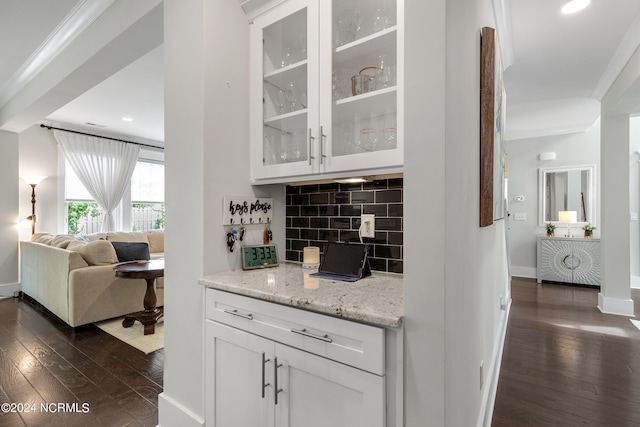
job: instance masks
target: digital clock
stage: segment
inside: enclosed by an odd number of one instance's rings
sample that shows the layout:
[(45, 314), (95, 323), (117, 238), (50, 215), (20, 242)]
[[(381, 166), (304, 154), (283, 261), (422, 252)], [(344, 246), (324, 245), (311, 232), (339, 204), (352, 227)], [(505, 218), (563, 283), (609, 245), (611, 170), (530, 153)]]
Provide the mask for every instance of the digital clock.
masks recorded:
[(261, 268), (274, 267), (278, 266), (277, 253), (275, 245), (256, 245), (254, 246), (244, 246), (242, 249), (242, 266), (243, 270), (247, 270)]

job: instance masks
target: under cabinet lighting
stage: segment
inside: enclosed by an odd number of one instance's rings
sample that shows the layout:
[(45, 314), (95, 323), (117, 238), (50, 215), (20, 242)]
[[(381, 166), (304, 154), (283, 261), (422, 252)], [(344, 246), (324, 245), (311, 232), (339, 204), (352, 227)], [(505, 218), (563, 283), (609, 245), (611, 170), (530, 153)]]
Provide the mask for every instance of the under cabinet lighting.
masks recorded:
[(589, 5), (591, 0), (572, 0), (567, 3), (562, 7), (561, 12), (564, 14), (572, 14), (577, 12), (585, 8)]
[(342, 184), (347, 184), (362, 183), (369, 182), (373, 180), (372, 177), (352, 177), (354, 178), (349, 178), (335, 179), (334, 182)]

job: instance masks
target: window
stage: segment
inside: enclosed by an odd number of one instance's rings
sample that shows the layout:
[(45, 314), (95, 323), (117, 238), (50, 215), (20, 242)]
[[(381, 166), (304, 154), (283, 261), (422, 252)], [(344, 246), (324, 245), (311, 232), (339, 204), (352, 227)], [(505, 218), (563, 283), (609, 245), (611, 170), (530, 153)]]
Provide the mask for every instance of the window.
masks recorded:
[[(164, 164), (142, 160), (138, 160), (131, 181), (131, 189), (123, 196), (123, 202), (114, 213), (116, 229), (121, 230), (143, 231), (154, 229), (164, 229), (165, 208), (164, 201)], [(69, 164), (65, 162), (65, 180), (66, 220), (67, 232), (71, 234), (90, 234), (99, 232), (104, 214), (83, 185)], [(131, 210), (124, 213), (123, 204), (131, 206)]]
[(164, 165), (159, 163), (153, 163), (146, 161), (138, 161), (131, 180), (131, 198), (132, 206), (131, 229), (134, 231), (138, 231), (154, 229), (164, 229), (165, 212), (164, 197)]

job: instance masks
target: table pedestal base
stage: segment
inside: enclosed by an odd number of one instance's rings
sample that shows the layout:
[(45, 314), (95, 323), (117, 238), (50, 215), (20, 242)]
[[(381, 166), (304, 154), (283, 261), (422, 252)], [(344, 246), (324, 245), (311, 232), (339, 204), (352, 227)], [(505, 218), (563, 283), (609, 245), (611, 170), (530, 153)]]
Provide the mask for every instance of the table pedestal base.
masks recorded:
[(121, 325), (126, 328), (130, 327), (134, 324), (136, 320), (140, 322), (144, 327), (144, 335), (155, 334), (155, 325), (158, 320), (162, 318), (164, 314), (162, 308), (156, 308), (149, 310), (145, 310), (133, 313), (126, 315)]

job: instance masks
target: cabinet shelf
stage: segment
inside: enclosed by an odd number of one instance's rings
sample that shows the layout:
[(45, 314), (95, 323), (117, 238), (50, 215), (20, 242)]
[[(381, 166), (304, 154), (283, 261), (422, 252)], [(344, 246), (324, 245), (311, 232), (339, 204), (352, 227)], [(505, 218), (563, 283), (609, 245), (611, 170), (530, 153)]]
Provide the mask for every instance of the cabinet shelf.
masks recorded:
[(361, 113), (365, 111), (373, 111), (379, 114), (386, 112), (396, 112), (396, 101), (397, 87), (394, 86), (343, 99), (337, 101), (335, 106), (336, 116), (349, 118), (357, 113)]
[(306, 122), (307, 109), (303, 109), (272, 117), (264, 120), (264, 126), (272, 128), (284, 132), (292, 132), (306, 128)]
[(386, 49), (393, 48), (395, 53), (396, 40), (397, 38), (397, 25), (362, 38), (350, 43), (335, 48), (334, 63), (341, 64), (353, 62), (354, 58), (363, 58), (370, 57), (372, 61), (380, 52), (384, 52)]

